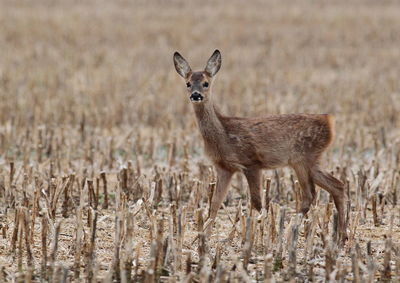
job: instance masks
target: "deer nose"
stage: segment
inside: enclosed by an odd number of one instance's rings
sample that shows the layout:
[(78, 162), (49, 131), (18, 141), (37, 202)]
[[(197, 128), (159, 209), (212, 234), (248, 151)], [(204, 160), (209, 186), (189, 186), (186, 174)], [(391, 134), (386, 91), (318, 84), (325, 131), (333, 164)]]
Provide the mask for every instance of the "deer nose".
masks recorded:
[(193, 101), (198, 102), (203, 100), (203, 96), (198, 92), (193, 92), (190, 97), (190, 100)]

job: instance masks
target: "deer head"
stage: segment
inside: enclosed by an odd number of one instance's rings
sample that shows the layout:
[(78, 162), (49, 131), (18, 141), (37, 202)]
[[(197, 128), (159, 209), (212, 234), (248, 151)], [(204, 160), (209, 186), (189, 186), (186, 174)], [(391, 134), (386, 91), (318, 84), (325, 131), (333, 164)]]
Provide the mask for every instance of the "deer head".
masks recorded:
[(192, 72), (191, 68), (185, 59), (177, 52), (175, 52), (173, 58), (175, 67), (179, 75), (180, 75), (185, 79), (186, 85), (189, 95), (190, 100), (194, 103), (202, 103), (208, 101), (210, 97), (211, 93), (211, 86), (213, 78), (219, 70), (221, 66), (221, 54), (219, 50), (215, 50), (211, 57), (210, 57), (204, 70), (200, 71)]

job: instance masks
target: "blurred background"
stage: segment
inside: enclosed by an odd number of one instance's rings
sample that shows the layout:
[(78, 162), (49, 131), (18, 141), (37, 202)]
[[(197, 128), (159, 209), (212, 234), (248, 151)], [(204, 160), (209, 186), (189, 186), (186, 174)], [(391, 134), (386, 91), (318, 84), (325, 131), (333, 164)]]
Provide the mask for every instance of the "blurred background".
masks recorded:
[(87, 125), (95, 126), (167, 127), (172, 122), (176, 128), (191, 127), (194, 121), (189, 101), (184, 90), (184, 85), (173, 68), (172, 55), (176, 49), (187, 59), (194, 69), (202, 69), (214, 49), (220, 49), (223, 56), (223, 66), (214, 85), (215, 101), (227, 114), (245, 116), (254, 116), (269, 113), (312, 112), (335, 114), (340, 123), (356, 123), (360, 126), (398, 128), (399, 92), (400, 86), (398, 62), (400, 55), (400, 11), (397, 1), (207, 1), (50, 1), (12, 1), (2, 0), (0, 14), (0, 46), (1, 50), (0, 63), (0, 121), (2, 125), (12, 120), (15, 125), (39, 124), (78, 125), (84, 114)]
[(89, 165), (92, 172), (104, 169), (108, 158), (118, 160), (117, 164), (107, 165), (110, 169), (133, 158), (144, 159), (142, 165), (152, 168), (156, 159), (161, 165), (166, 163), (168, 144), (173, 142), (178, 158), (183, 157), (185, 145), (192, 157), (207, 161), (202, 154), (202, 144), (184, 82), (174, 69), (172, 55), (177, 50), (186, 58), (194, 70), (203, 69), (209, 57), (217, 47), (222, 53), (222, 67), (214, 84), (213, 99), (226, 115), (241, 116), (259, 116), (278, 113), (330, 113), (336, 116), (336, 137), (333, 149), (336, 151), (358, 153), (356, 158), (369, 157), (378, 145), (398, 144), (400, 134), (400, 69), (398, 65), (400, 54), (400, 9), (397, 1), (285, 1), (135, 1), (49, 1), (12, 1), (2, 0), (0, 12), (0, 147), (4, 153), (0, 159), (5, 163), (15, 159), (24, 160), (25, 164), (39, 159), (45, 151), (44, 161), (54, 159), (51, 151), (60, 150), (59, 156), (66, 158), (59, 162), (58, 171), (65, 173), (78, 170)]

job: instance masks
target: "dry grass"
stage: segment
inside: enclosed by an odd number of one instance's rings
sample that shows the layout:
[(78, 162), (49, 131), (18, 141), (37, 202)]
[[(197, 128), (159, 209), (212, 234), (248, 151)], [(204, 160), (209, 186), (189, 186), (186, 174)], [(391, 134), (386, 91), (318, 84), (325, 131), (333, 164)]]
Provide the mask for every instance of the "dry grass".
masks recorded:
[[(355, 281), (400, 280), (400, 225), (398, 197), (400, 192), (400, 68), (400, 4), (396, 1), (256, 1), (245, 4), (241, 1), (202, 2), (186, 1), (14, 1), (0, 0), (0, 27), (0, 281), (21, 282), (48, 280), (53, 282), (130, 280), (204, 282), (211, 280), (239, 282), (261, 280)], [(214, 99), (226, 114), (255, 117), (266, 113), (333, 113), (336, 117), (336, 139), (327, 157), (326, 167), (348, 184), (351, 206), (349, 217), (350, 239), (342, 250), (334, 245), (334, 209), (326, 193), (321, 191), (316, 205), (305, 220), (296, 215), (296, 183), (291, 170), (265, 171), (265, 180), (271, 180), (268, 192), (269, 207), (256, 222), (258, 215), (250, 214), (247, 199), (247, 185), (240, 174), (236, 178), (210, 238), (198, 233), (206, 219), (210, 193), (216, 175), (203, 153), (201, 140), (183, 83), (173, 68), (172, 53), (178, 49), (196, 68), (201, 68), (215, 47), (222, 51), (223, 65), (214, 88)], [(107, 208), (105, 204), (104, 180), (107, 180)]]

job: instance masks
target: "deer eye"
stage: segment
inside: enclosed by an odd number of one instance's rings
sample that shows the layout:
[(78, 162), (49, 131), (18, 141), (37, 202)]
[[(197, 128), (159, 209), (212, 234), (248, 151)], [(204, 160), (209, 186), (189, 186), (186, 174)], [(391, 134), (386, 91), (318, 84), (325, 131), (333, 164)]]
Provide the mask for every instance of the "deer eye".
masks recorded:
[(208, 82), (204, 82), (203, 85), (204, 88), (206, 88), (210, 85), (209, 84)]
[(187, 88), (190, 88), (191, 87), (191, 83), (189, 82), (186, 83)]

